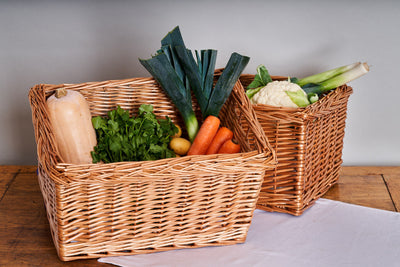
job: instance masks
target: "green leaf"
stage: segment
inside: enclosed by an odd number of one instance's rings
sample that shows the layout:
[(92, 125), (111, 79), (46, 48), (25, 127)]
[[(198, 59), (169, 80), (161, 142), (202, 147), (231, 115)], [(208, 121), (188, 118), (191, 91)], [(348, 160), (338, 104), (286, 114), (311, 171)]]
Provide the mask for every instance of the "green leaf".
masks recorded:
[(95, 128), (98, 138), (98, 143), (92, 152), (92, 158), (94, 163), (102, 161), (106, 163), (118, 161), (147, 160), (153, 160), (163, 158), (175, 154), (167, 148), (172, 134), (178, 131), (169, 117), (158, 121), (151, 105), (142, 105), (139, 109), (137, 118), (126, 118), (127, 114), (129, 117), (129, 111), (123, 109), (119, 107), (108, 113), (113, 119), (108, 117), (95, 119), (94, 122), (97, 126), (102, 125), (106, 120), (108, 127)]
[(246, 90), (246, 94), (248, 97), (250, 99), (264, 87), (265, 86), (260, 86), (260, 87), (249, 89)]
[(142, 104), (139, 108), (139, 116), (145, 113), (152, 113), (153, 111), (153, 107), (152, 105)]
[(112, 110), (108, 112), (108, 116), (110, 119), (111, 120), (115, 120), (117, 112), (116, 110)]
[(163, 151), (163, 148), (159, 145), (154, 144), (150, 144), (149, 150), (153, 153), (159, 153)]
[(302, 85), (302, 89), (308, 94), (310, 94), (311, 93), (320, 95), (321, 94), (324, 92), (324, 88), (319, 84), (310, 83), (303, 86)]
[(258, 88), (259, 87), (263, 87), (267, 85), (268, 83), (272, 81), (272, 79), (268, 71), (264, 65), (259, 65), (257, 68), (257, 73), (255, 76), (254, 80), (249, 84), (247, 88), (250, 89)]
[(213, 89), (213, 85), (215, 68), (217, 55), (217, 51), (215, 50), (209, 49), (207, 50), (202, 50), (201, 53), (201, 58), (202, 70), (202, 74), (203, 88), (204, 94), (209, 101), (211, 94), (211, 93)]
[(307, 96), (311, 104), (317, 102), (319, 99), (319, 95), (315, 93), (309, 93)]
[(97, 116), (92, 118), (92, 123), (94, 128), (97, 129), (105, 128), (106, 126), (105, 120), (102, 117), (98, 116)]
[(169, 46), (184, 46), (184, 42), (181, 34), (179, 26), (176, 26), (173, 30), (168, 33), (161, 41), (162, 46), (168, 45)]
[(193, 141), (197, 133), (199, 126), (196, 116), (194, 112), (192, 104), (191, 95), (189, 88), (180, 78), (168, 59), (166, 55), (163, 53), (147, 60), (140, 60), (141, 64), (145, 67), (159, 84), (175, 105), (181, 114), (183, 118), (190, 140)]
[(208, 102), (208, 98), (203, 89), (203, 85), (202, 78), (199, 71), (199, 68), (193, 56), (192, 52), (183, 46), (176, 46), (174, 48), (181, 63), (184, 71), (189, 81), (190, 86), (196, 98), (202, 112), (205, 112)]
[(228, 62), (221, 75), (216, 83), (209, 100), (206, 111), (203, 113), (203, 117), (205, 118), (210, 115), (218, 116), (219, 113), (223, 105), (230, 95), (235, 84), (239, 78), (242, 72), (248, 63), (249, 61), (249, 57), (243, 56), (237, 53), (232, 53), (230, 58)]
[(117, 135), (115, 135), (110, 139), (108, 140), (110, 140), (109, 147), (112, 152), (118, 152), (120, 151), (122, 147), (119, 139)]
[(307, 97), (308, 96), (304, 94), (304, 91), (300, 90), (296, 91), (285, 91), (286, 93), (295, 104), (299, 107), (305, 107), (309, 105), (310, 103)]
[(108, 119), (108, 124), (110, 127), (111, 131), (115, 133), (119, 130), (119, 126), (118, 122), (110, 119), (109, 121)]

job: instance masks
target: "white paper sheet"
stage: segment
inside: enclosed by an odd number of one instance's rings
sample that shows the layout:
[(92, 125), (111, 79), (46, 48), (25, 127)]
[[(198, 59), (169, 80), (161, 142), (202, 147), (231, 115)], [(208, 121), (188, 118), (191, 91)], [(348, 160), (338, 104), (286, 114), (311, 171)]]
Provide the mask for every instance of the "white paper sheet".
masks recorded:
[(400, 213), (368, 208), (326, 199), (319, 199), (314, 206), (298, 217), (280, 213), (272, 213), (256, 210), (248, 234), (246, 242), (242, 244), (227, 246), (177, 250), (140, 255), (101, 258), (99, 261), (125, 267), (181, 267), (205, 267), (222, 266), (245, 267), (252, 266), (303, 267), (348, 266), (377, 267), (381, 266), (388, 267), (400, 266)]

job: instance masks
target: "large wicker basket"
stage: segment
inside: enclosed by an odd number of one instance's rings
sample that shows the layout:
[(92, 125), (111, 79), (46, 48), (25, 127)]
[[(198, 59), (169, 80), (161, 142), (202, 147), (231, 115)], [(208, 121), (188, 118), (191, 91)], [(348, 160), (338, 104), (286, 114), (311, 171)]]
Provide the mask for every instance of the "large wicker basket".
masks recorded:
[[(351, 87), (344, 85), (332, 91), (323, 97), (317, 102), (305, 108), (293, 108), (277, 107), (266, 105), (252, 105), (271, 145), (276, 154), (277, 164), (274, 170), (267, 170), (257, 204), (257, 208), (265, 210), (300, 215), (320, 197), (326, 193), (331, 186), (337, 182), (342, 161), (342, 151), (348, 98), (353, 92)], [(240, 80), (245, 88), (254, 79), (254, 75), (246, 74), (241, 76)], [(275, 75), (274, 80), (281, 80), (286, 78)]]
[(80, 91), (89, 103), (92, 116), (103, 115), (119, 105), (135, 114), (141, 104), (152, 104), (157, 115), (163, 117), (167, 114), (175, 122), (182, 125), (182, 120), (175, 107), (152, 78), (136, 78), (125, 80), (71, 84), (52, 85), (42, 84), (32, 88), (29, 95), (31, 105), (38, 157), (39, 182), (46, 208), (52, 236), (60, 259), (66, 261), (77, 259), (156, 252), (174, 249), (226, 245), (244, 242), (254, 211), (266, 168), (273, 168), (275, 164), (274, 155), (249, 103), (243, 92), (243, 88), (238, 81), (231, 95), (220, 114), (222, 124), (232, 129), (243, 150), (237, 154), (190, 156), (152, 161), (76, 165), (63, 163), (56, 148), (52, 130), (47, 113), (46, 100), (57, 88), (63, 87), (67, 89)]

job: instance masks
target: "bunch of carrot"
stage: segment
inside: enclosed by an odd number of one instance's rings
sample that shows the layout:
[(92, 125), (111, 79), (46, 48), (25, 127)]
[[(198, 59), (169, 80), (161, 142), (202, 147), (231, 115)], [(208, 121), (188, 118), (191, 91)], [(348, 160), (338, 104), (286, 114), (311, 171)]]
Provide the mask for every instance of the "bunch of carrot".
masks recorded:
[(220, 127), (220, 120), (217, 116), (210, 115), (206, 117), (206, 118), (200, 128), (187, 154), (188, 155), (200, 155), (217, 154), (221, 154), (240, 153), (240, 145), (233, 141), (233, 132), (226, 127)]

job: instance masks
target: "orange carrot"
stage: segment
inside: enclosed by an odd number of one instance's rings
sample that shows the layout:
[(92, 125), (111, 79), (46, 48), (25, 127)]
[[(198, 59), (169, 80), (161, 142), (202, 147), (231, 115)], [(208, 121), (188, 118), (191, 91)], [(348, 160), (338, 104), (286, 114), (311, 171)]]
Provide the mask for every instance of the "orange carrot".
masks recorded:
[(239, 153), (240, 151), (240, 145), (232, 140), (231, 138), (230, 140), (229, 140), (225, 142), (224, 143), (218, 151), (219, 154), (228, 154)]
[(220, 148), (224, 142), (225, 142), (233, 137), (233, 132), (229, 129), (226, 127), (221, 127), (216, 134), (206, 152), (206, 154), (213, 154), (217, 153)]
[(187, 154), (188, 155), (204, 155), (212, 141), (218, 130), (220, 125), (220, 120), (217, 116), (210, 115), (205, 119), (198, 132)]

